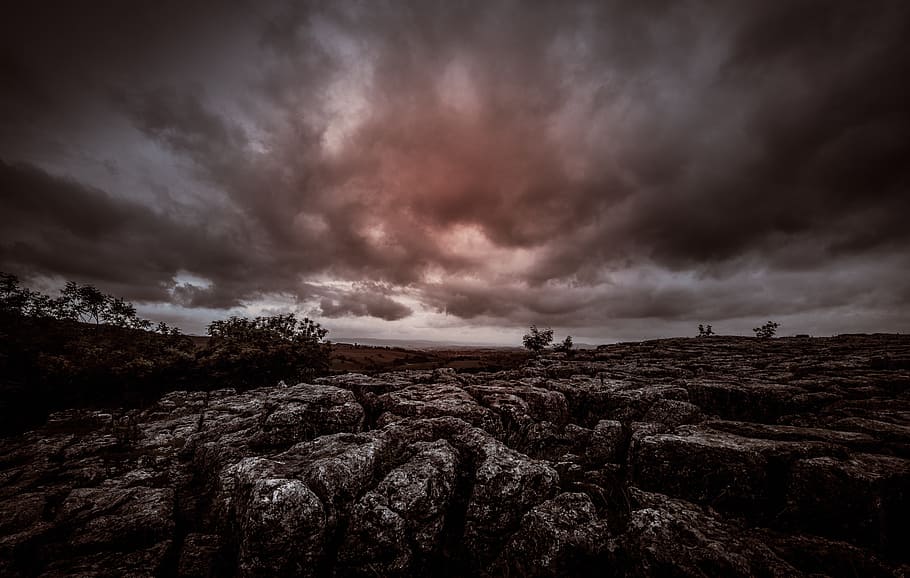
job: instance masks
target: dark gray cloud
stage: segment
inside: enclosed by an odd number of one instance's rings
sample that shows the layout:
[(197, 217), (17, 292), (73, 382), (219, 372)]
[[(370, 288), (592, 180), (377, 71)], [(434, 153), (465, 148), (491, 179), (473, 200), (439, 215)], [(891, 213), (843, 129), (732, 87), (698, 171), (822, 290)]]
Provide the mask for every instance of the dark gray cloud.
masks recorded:
[(336, 318), (346, 316), (367, 316), (389, 321), (399, 320), (407, 317), (414, 312), (411, 308), (395, 300), (386, 294), (390, 288), (379, 286), (375, 284), (362, 285), (350, 291), (334, 291), (320, 299), (319, 313), (323, 316), (330, 318)]
[[(0, 69), (2, 203), (1, 266), (26, 275), (60, 275), (116, 285), (127, 297), (211, 311), (284, 299), (330, 318), (367, 317), (393, 321), (437, 316), (508, 328), (533, 321), (578, 328), (607, 338), (617, 324), (639, 331), (649, 318), (672, 324), (707, 319), (747, 325), (753, 317), (788, 316), (807, 327), (829, 327), (835, 311), (850, 313), (859, 328), (907, 304), (908, 285), (894, 270), (907, 266), (910, 159), (910, 7), (900, 1), (767, 3), (663, 2), (540, 2), (252, 3), (166, 3), (147, 9), (94, 1), (52, 8), (21, 5), (4, 22)], [(906, 318), (895, 314), (883, 329), (905, 329)]]

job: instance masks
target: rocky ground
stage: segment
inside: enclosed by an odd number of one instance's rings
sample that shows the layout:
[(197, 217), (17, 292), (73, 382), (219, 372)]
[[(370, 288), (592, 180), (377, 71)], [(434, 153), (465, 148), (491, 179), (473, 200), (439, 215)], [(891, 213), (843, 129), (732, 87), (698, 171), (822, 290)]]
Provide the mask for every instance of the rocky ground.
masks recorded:
[(910, 338), (903, 336), (843, 336), (823, 339), (710, 338), (669, 340), (610, 346), (569, 359), (548, 356), (512, 372), (462, 374), (449, 370), (340, 375), (292, 386), (279, 385), (248, 391), (174, 392), (141, 412), (75, 410), (54, 414), (43, 428), (0, 441), (0, 576), (35, 576), (525, 575), (672, 576), (903, 576), (910, 567)]

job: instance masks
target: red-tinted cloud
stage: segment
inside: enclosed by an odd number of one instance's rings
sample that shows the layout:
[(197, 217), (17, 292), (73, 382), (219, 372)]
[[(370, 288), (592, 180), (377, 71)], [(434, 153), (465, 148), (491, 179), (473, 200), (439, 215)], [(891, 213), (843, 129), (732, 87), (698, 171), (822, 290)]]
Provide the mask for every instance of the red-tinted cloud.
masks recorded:
[[(903, 46), (910, 30), (910, 11), (902, 2), (717, 5), (700, 2), (622, 6), (612, 3), (402, 2), (383, 7), (353, 3), (166, 4), (152, 13), (110, 6), (96, 22), (83, 4), (71, 14), (22, 7), (4, 25), (2, 159), (0, 266), (28, 275), (63, 275), (114, 285), (130, 298), (221, 310), (280, 294), (329, 316), (405, 320), (419, 309), (492, 325), (523, 325), (530, 321), (600, 329), (623, 320), (727, 319), (829, 311), (854, 305), (879, 312), (906, 306), (908, 287), (892, 271), (909, 258), (904, 216), (910, 212), (910, 57)], [(74, 177), (72, 167), (90, 166), (103, 153), (113, 169)], [(172, 168), (138, 179), (147, 157)], [(204, 287), (179, 282), (181, 271), (207, 279)], [(750, 274), (778, 286), (755, 288)]]

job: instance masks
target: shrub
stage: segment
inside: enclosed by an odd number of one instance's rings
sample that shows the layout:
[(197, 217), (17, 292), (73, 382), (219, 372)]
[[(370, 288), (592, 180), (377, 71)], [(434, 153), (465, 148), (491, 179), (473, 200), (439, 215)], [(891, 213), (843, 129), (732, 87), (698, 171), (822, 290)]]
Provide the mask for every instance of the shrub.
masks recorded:
[(558, 344), (554, 346), (554, 351), (570, 354), (574, 351), (573, 350), (574, 344), (571, 336), (567, 336), (563, 341)]
[(713, 331), (712, 325), (708, 324), (709, 325), (698, 324), (698, 337), (708, 337), (716, 335)]
[(200, 367), (209, 378), (238, 386), (267, 385), (283, 380), (289, 382), (304, 381), (329, 370), (330, 344), (324, 340), (328, 331), (309, 318), (298, 320), (294, 314), (267, 317), (258, 317), (251, 319), (235, 316), (228, 319), (211, 323), (207, 329), (211, 339), (206, 349), (200, 353)]
[(780, 325), (777, 323), (772, 321), (768, 321), (763, 325), (759, 327), (753, 328), (756, 338), (768, 339), (773, 338), (775, 334), (777, 329)]

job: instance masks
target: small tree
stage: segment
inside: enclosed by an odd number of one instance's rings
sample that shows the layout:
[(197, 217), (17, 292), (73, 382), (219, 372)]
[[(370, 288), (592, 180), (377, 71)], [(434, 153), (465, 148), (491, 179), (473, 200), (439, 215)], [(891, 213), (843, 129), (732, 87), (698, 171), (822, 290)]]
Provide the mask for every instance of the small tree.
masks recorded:
[(48, 318), (54, 316), (55, 308), (54, 299), (47, 295), (42, 294), (38, 292), (31, 292), (30, 298), (24, 310), (25, 315), (36, 318)]
[(553, 340), (553, 330), (550, 328), (540, 329), (535, 325), (531, 325), (528, 332), (523, 337), (523, 341), (524, 347), (534, 354), (538, 354), (549, 345)]
[(0, 311), (18, 314), (23, 314), (27, 307), (31, 298), (30, 292), (26, 289), (20, 286), (18, 277), (14, 275), (5, 273), (0, 273)]
[(105, 294), (95, 287), (90, 285), (81, 285), (69, 280), (61, 292), (61, 296), (56, 302), (58, 317), (86, 323), (91, 322), (99, 324), (113, 298)]
[(175, 337), (182, 335), (181, 331), (178, 327), (174, 326), (169, 326), (166, 322), (160, 321), (154, 329), (154, 332)]
[(568, 354), (572, 352), (574, 345), (573, 340), (571, 336), (566, 336), (566, 338), (561, 342), (555, 345), (554, 348), (555, 351), (564, 353)]
[(713, 331), (712, 325), (708, 324), (709, 325), (698, 324), (698, 337), (709, 337), (715, 335)]
[[(0, 272), (0, 314), (11, 314), (35, 318), (46, 318), (102, 324), (131, 329), (149, 330), (154, 329), (151, 321), (139, 317), (133, 304), (122, 298), (116, 298), (103, 292), (91, 285), (81, 285), (72, 281), (67, 282), (57, 299), (36, 291), (20, 286), (19, 279), (14, 275)], [(178, 328), (168, 327), (165, 334), (173, 336), (181, 335)]]
[(109, 298), (107, 305), (101, 313), (101, 321), (107, 324), (122, 327), (136, 328), (139, 321), (135, 307), (130, 303), (121, 298)]
[(779, 327), (779, 323), (768, 321), (763, 325), (759, 327), (753, 328), (756, 338), (767, 339), (773, 338), (775, 334), (778, 327)]

